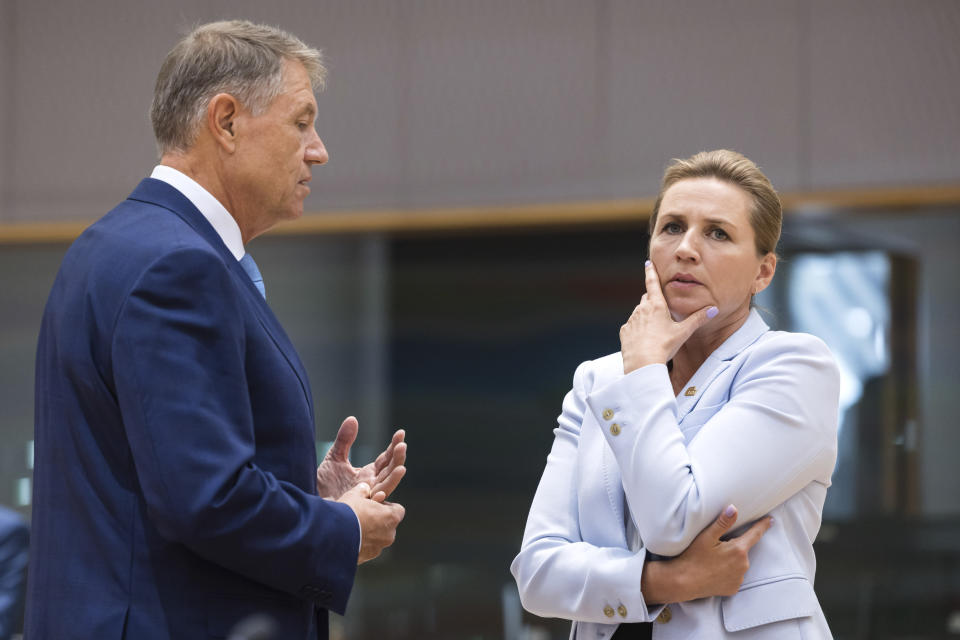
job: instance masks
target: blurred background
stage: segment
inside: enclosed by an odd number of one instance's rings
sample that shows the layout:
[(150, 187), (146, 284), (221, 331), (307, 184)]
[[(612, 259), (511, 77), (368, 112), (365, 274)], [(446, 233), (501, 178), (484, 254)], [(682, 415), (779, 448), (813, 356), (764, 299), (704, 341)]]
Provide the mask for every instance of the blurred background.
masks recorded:
[(642, 294), (647, 217), (668, 160), (719, 147), (737, 149), (758, 163), (784, 197), (786, 212), (777, 278), (759, 301), (771, 327), (815, 333), (830, 345), (842, 368), (840, 454), (817, 545), (817, 591), (836, 638), (960, 638), (960, 435), (954, 402), (960, 383), (960, 2), (953, 0), (688, 0), (378, 0), (374, 1), (124, 0), (0, 0), (0, 503), (30, 518), (34, 352), (43, 305), (66, 246), (84, 227), (124, 198), (157, 161), (147, 114), (159, 62), (181, 34), (203, 21), (240, 17), (281, 26), (325, 51), (330, 72), (317, 124), (332, 161), (316, 170), (306, 216), (252, 242), (273, 308), (298, 348), (311, 376), (321, 455), (345, 415), (358, 415), (362, 434), (353, 461), (364, 462), (401, 426), (410, 442), (409, 473), (395, 497), (408, 508), (397, 542), (380, 560), (361, 567), (346, 617), (332, 620), (333, 638), (566, 639), (569, 624), (522, 613), (508, 566), (519, 546), (526, 514), (552, 440), (552, 430), (577, 363), (618, 350), (618, 329)]

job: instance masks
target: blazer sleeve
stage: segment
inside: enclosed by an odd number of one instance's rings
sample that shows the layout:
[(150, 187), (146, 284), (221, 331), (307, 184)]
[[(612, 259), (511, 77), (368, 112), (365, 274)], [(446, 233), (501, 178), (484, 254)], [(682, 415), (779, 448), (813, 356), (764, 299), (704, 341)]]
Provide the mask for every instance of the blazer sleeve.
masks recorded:
[[(579, 524), (577, 475), (578, 445), (585, 406), (583, 387), (584, 374), (590, 363), (584, 363), (576, 370), (573, 389), (566, 395), (550, 453), (530, 510), (520, 551), (510, 566), (517, 584), (523, 607), (535, 615), (598, 623), (643, 622), (652, 620), (662, 607), (658, 608), (651, 614), (643, 598), (640, 579), (645, 561), (645, 550), (631, 551), (625, 548), (600, 546), (582, 541)], [(617, 608), (621, 603), (627, 608), (627, 617), (610, 618), (603, 612), (606, 606)]]
[(204, 558), (270, 587), (311, 599), (341, 614), (345, 608), (355, 574), (360, 537), (357, 518), (347, 505), (320, 499), (258, 467), (254, 462), (256, 444), (244, 362), (245, 344), (244, 311), (231, 274), (217, 255), (198, 249), (185, 249), (160, 257), (142, 275), (118, 313), (112, 343), (112, 375), (137, 477), (144, 496), (148, 514), (162, 536), (183, 544)]
[(586, 402), (601, 426), (619, 424), (620, 430), (602, 429), (621, 469), (626, 498), (644, 543), (654, 553), (670, 556), (677, 555), (732, 502), (739, 510), (738, 523), (745, 524), (764, 515), (814, 481), (828, 482), (835, 462), (839, 388), (839, 371), (828, 348), (820, 339), (804, 334), (782, 334), (756, 344), (733, 382), (728, 401), (704, 425), (687, 445), (677, 421), (677, 407), (665, 364), (645, 366), (589, 394)]

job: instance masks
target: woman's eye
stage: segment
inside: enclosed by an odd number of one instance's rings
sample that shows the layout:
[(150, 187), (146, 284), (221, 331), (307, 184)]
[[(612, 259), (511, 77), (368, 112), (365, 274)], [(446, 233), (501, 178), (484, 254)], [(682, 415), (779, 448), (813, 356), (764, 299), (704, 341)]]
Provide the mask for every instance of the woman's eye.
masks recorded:
[(710, 234), (711, 237), (716, 240), (725, 240), (729, 238), (727, 233), (721, 229), (717, 228), (712, 230)]
[(663, 232), (672, 234), (681, 232), (682, 230), (679, 224), (675, 222), (668, 222), (663, 226), (662, 230)]

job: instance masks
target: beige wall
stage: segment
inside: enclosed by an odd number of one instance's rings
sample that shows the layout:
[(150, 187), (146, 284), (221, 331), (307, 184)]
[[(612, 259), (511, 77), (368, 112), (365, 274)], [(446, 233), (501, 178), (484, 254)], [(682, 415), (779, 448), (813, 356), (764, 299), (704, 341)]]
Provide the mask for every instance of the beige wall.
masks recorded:
[(249, 0), (172, 0), (150, 3), (121, 0), (0, 0), (0, 194), (0, 222), (92, 219), (112, 206), (152, 167), (155, 156), (147, 115), (153, 81), (163, 55), (189, 24), (238, 15), (283, 26), (326, 50), (331, 72), (318, 123), (333, 160), (318, 172), (308, 210), (544, 202), (651, 195), (666, 160), (704, 148), (730, 146), (756, 158), (781, 190), (960, 182), (960, 4), (951, 0), (893, 1), (761, 0), (670, 2), (647, 0), (383, 0), (359, 2), (304, 0), (266, 3)]

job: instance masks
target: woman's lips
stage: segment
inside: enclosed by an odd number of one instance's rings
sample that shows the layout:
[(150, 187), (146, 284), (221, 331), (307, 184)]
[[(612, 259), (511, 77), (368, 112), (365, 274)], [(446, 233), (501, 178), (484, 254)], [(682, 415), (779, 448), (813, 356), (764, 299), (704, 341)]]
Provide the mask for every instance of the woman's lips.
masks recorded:
[(678, 274), (671, 279), (666, 285), (670, 287), (681, 288), (691, 288), (697, 286), (702, 286), (702, 283), (701, 283), (691, 276), (687, 274)]

